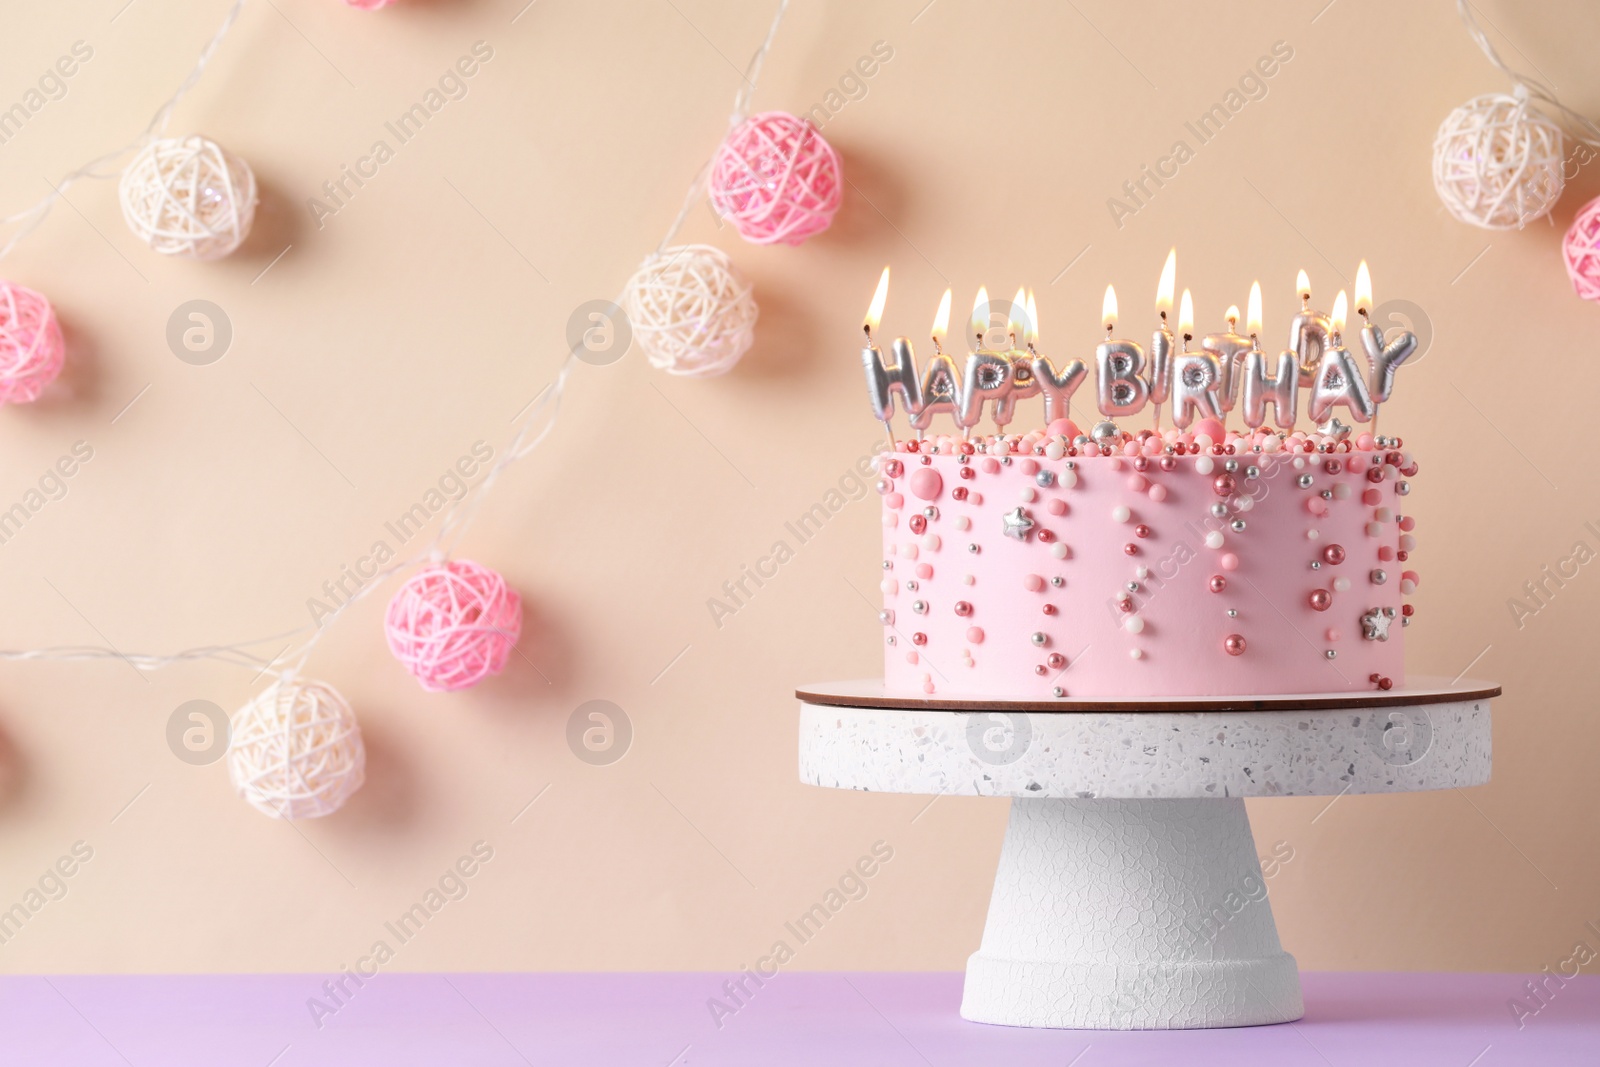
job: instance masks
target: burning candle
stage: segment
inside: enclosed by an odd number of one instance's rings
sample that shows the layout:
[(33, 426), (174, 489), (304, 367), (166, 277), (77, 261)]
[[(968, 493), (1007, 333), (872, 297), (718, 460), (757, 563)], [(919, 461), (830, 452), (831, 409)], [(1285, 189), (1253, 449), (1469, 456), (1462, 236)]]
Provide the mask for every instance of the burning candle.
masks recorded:
[(1073, 359), (1058, 376), (1050, 359), (1036, 350), (1039, 334), (1039, 320), (1034, 295), (1030, 289), (1027, 298), (1027, 312), (1029, 323), (1028, 351), (1031, 357), (1030, 366), (1034, 379), (1045, 398), (1045, 423), (1047, 427), (1062, 419), (1071, 419), (1071, 402), (1073, 395), (1088, 373), (1083, 360)]
[(1346, 293), (1341, 289), (1335, 301), (1326, 345), (1321, 354), (1315, 373), (1308, 405), (1308, 413), (1314, 423), (1322, 424), (1331, 416), (1335, 407), (1341, 405), (1347, 406), (1356, 422), (1369, 422), (1374, 412), (1364, 375), (1349, 351), (1343, 345), (1341, 336), (1345, 323), (1347, 304)]
[(1161, 405), (1168, 398), (1171, 360), (1173, 349), (1173, 335), (1168, 327), (1168, 316), (1173, 304), (1175, 281), (1176, 247), (1170, 250), (1160, 276), (1156, 301), (1159, 322), (1152, 339), (1151, 399), (1154, 403), (1154, 427), (1159, 433), (1161, 421)]
[(902, 336), (893, 341), (891, 361), (885, 362), (881, 351), (873, 341), (872, 333), (881, 323), (889, 286), (890, 270), (886, 265), (863, 323), (865, 342), (862, 355), (869, 391), (869, 397), (875, 417), (883, 422), (893, 450), (895, 442), (891, 421), (897, 392), (909, 418), (914, 418), (922, 405), (921, 387), (911, 342)]
[(1096, 347), (1098, 406), (1101, 413), (1110, 418), (1134, 414), (1143, 408), (1150, 394), (1150, 383), (1141, 375), (1145, 362), (1144, 351), (1133, 341), (1113, 339), (1117, 314), (1117, 302), (1113, 286), (1108, 285), (1103, 303), (1103, 318), (1107, 339)]
[(1259, 281), (1252, 285), (1248, 306), (1247, 330), (1251, 344), (1241, 369), (1241, 398), (1244, 422), (1251, 429), (1259, 429), (1266, 421), (1266, 404), (1273, 404), (1275, 421), (1280, 428), (1292, 431), (1295, 423), (1299, 390), (1299, 370), (1296, 353), (1284, 352), (1278, 358), (1276, 374), (1270, 378), (1266, 373), (1266, 355), (1261, 351), (1259, 339), (1262, 328), (1262, 301)]
[[(935, 414), (948, 413), (964, 431), (970, 427), (962, 421), (958, 406), (961, 398), (961, 380), (954, 361), (941, 347), (948, 330), (952, 293), (948, 288), (942, 297), (931, 332), (935, 351), (921, 379), (920, 390), (920, 406), (912, 418), (912, 425), (921, 433), (929, 427)], [(986, 295), (981, 288), (979, 294), (980, 303), (987, 303)]]
[(1372, 377), (1370, 391), (1373, 411), (1371, 433), (1376, 436), (1379, 404), (1391, 395), (1396, 371), (1416, 352), (1417, 338), (1413, 332), (1401, 330), (1393, 340), (1386, 343), (1382, 329), (1370, 321), (1370, 312), (1373, 305), (1371, 278), (1366, 261), (1362, 260), (1358, 269), (1355, 289), (1357, 310), (1363, 321), (1360, 336), (1363, 349), (1372, 366)]
[(1235, 332), (1240, 317), (1237, 306), (1230, 306), (1225, 317), (1228, 329), (1224, 332), (1207, 334), (1201, 340), (1202, 348), (1216, 359), (1219, 373), (1218, 405), (1224, 414), (1232, 410), (1235, 405), (1238, 389), (1239, 370), (1245, 358), (1253, 348), (1251, 340)]
[[(977, 349), (968, 356), (960, 388), (961, 395), (959, 423), (966, 430), (979, 422), (985, 402), (992, 399), (995, 403), (992, 416), (997, 430), (1003, 430), (1013, 415), (1014, 365), (1009, 353), (1000, 353), (986, 348), (986, 335), (990, 326), (987, 320), (990, 310), (986, 289), (981, 286), (973, 310), (972, 325)], [(1011, 345), (1014, 350), (1017, 327), (1014, 314), (1010, 323)], [(1018, 303), (1024, 296), (1019, 289)]]
[(1221, 420), (1223, 414), (1218, 404), (1220, 376), (1216, 357), (1203, 350), (1190, 352), (1189, 344), (1193, 337), (1193, 307), (1191, 293), (1185, 288), (1180, 303), (1179, 326), (1181, 338), (1178, 354), (1173, 358), (1170, 385), (1173, 422), (1180, 429), (1187, 429), (1198, 411), (1201, 416)]
[(1307, 274), (1302, 268), (1297, 275), (1297, 288), (1301, 301), (1301, 311), (1291, 319), (1289, 346), (1296, 353), (1300, 369), (1300, 385), (1312, 385), (1323, 350), (1326, 346), (1331, 327), (1329, 317), (1322, 312), (1312, 310), (1310, 306), (1311, 293)]
[(1005, 355), (1008, 365), (1008, 386), (997, 395), (993, 416), (996, 426), (1002, 428), (1010, 422), (1014, 414), (1016, 402), (1039, 395), (1042, 389), (1032, 372), (1030, 354), (1021, 345), (1026, 343), (1027, 333), (1031, 329), (1032, 313), (1029, 308), (1027, 292), (1020, 286), (1012, 301), (1008, 317), (1008, 335), (1010, 347)]

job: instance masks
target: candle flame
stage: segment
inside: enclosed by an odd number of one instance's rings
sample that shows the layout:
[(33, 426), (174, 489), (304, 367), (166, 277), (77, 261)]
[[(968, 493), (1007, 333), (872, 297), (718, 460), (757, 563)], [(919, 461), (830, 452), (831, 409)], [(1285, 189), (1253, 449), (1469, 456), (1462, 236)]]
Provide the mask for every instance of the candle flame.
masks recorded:
[(987, 333), (990, 324), (987, 320), (989, 299), (986, 287), (980, 286), (974, 302), (971, 324), (974, 334), (980, 339)]
[(1026, 293), (1024, 287), (1019, 287), (1011, 303), (1008, 315), (1008, 325), (1013, 347), (1025, 341), (1027, 332)]
[(1102, 320), (1108, 330), (1113, 329), (1118, 313), (1118, 305), (1113, 285), (1108, 284), (1103, 301)]
[(1341, 289), (1336, 297), (1331, 315), (1332, 328), (1334, 333), (1342, 333), (1345, 327), (1347, 311), (1347, 297), (1345, 291)]
[(1027, 342), (1030, 346), (1036, 344), (1039, 338), (1039, 321), (1034, 292), (1029, 288), (1026, 299), (1026, 310), (1029, 321), (1029, 330)]
[(1161, 274), (1158, 289), (1156, 304), (1158, 313), (1171, 311), (1175, 288), (1176, 247), (1170, 250)]
[(1262, 328), (1262, 297), (1259, 281), (1252, 283), (1248, 304), (1247, 331), (1253, 337), (1258, 336)]
[(1239, 308), (1235, 305), (1230, 305), (1227, 310), (1225, 318), (1232, 330), (1236, 326), (1240, 317)]
[(1305, 297), (1309, 297), (1310, 293), (1310, 287), (1307, 273), (1302, 269), (1297, 272), (1296, 292)]
[(941, 342), (947, 336), (952, 302), (952, 290), (947, 287), (941, 299), (932, 328), (932, 336), (935, 342)]
[(864, 323), (869, 331), (877, 329), (881, 322), (887, 296), (890, 273), (890, 269), (887, 265), (883, 271), (865, 318)]
[(1355, 283), (1355, 306), (1358, 312), (1365, 314), (1372, 309), (1372, 287), (1370, 274), (1367, 262), (1363, 259), (1359, 265)]
[(1192, 334), (1193, 330), (1194, 317), (1192, 296), (1189, 289), (1185, 288), (1182, 293), (1180, 304), (1179, 321), (1179, 332), (1183, 334)]

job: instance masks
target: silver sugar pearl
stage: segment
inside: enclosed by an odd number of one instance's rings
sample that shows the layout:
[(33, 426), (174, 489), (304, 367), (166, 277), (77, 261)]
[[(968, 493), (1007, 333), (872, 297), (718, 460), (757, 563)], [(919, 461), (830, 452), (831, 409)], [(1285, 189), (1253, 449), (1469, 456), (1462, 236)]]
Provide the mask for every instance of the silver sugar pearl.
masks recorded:
[(1065, 469), (1070, 470), (1076, 470), (1077, 466), (1076, 462), (1072, 460), (1067, 460), (1064, 465)]
[(1325, 654), (1326, 658), (1330, 660), (1336, 659), (1337, 655), (1337, 651), (1333, 649), (1326, 649)]
[(1042, 632), (1035, 632), (1029, 637), (1032, 643), (1037, 646), (1042, 646), (1046, 644), (1047, 640), (1047, 635)]
[(1313, 483), (1313, 477), (1309, 474), (1300, 474), (1297, 479), (1297, 486), (1302, 489), (1307, 489), (1311, 487)]
[(1013, 461), (1013, 457), (1009, 454), (1002, 457), (1001, 463), (1007, 466), (1011, 465)]
[(1120, 440), (1121, 432), (1113, 421), (1102, 421), (1094, 426), (1091, 430), (1091, 436), (1096, 443)]
[(931, 505), (923, 509), (923, 515), (930, 520), (937, 520), (940, 514), (938, 508)]
[(1235, 459), (1227, 459), (1224, 463), (1224, 470), (1229, 473), (1236, 473), (1239, 469), (1239, 462)]
[(919, 615), (926, 614), (927, 606), (925, 602), (921, 600), (913, 600), (912, 607), (914, 613)]
[(1056, 475), (1053, 471), (1046, 469), (1042, 469), (1037, 472), (1035, 478), (1036, 482), (1039, 486), (1047, 488), (1052, 487), (1056, 481)]
[(1399, 480), (1396, 485), (1396, 495), (1405, 496), (1409, 494), (1409, 482), (1405, 480)]
[(1330, 500), (1333, 498), (1333, 494), (1332, 490), (1322, 490), (1319, 495), (1326, 500)]
[(883, 565), (883, 569), (887, 571), (893, 569), (893, 562), (889, 560), (884, 560)]
[(1387, 580), (1387, 574), (1385, 570), (1381, 569), (1373, 569), (1369, 576), (1372, 583), (1376, 585), (1383, 585)]
[(1321, 562), (1317, 560), (1312, 560), (1309, 565), (1310, 569), (1315, 570), (1321, 570)]
[(1238, 609), (1231, 608), (1227, 609), (1227, 613), (1228, 617), (1232, 618), (1236, 618), (1238, 615)]
[(1407, 616), (1406, 617), (1402, 617), (1401, 621), (1402, 627), (1408, 627), (1411, 623), (1411, 617)]
[(1130, 581), (1126, 583), (1126, 589), (1130, 592), (1137, 592), (1139, 589), (1139, 584), (1135, 581)]
[(880, 611), (878, 616), (881, 622), (887, 625), (892, 625), (894, 621), (894, 613), (890, 609), (885, 609)]
[(1053, 695), (1059, 698), (1066, 696), (1064, 688), (1057, 686), (1052, 688)]
[(976, 554), (980, 552), (980, 546), (975, 543), (969, 543), (968, 548), (969, 553)]
[(1210, 510), (1213, 516), (1219, 518), (1226, 518), (1229, 513), (1227, 506), (1223, 503), (1219, 501), (1211, 505)]
[(876, 490), (881, 494), (887, 494), (892, 488), (892, 483), (885, 479), (879, 479), (875, 484)]
[(896, 636), (891, 634), (886, 637), (887, 644), (892, 646), (896, 644)]
[(1245, 475), (1247, 479), (1255, 479), (1259, 477), (1261, 473), (1259, 466), (1251, 465), (1245, 468)]
[(1242, 519), (1236, 519), (1230, 524), (1233, 532), (1243, 532), (1246, 528), (1246, 522)]
[(1059, 576), (1053, 576), (1050, 580), (1051, 585), (1058, 588), (1064, 585), (1064, 579)]
[(908, 591), (916, 592), (919, 587), (917, 580), (909, 579), (905, 581), (905, 586)]

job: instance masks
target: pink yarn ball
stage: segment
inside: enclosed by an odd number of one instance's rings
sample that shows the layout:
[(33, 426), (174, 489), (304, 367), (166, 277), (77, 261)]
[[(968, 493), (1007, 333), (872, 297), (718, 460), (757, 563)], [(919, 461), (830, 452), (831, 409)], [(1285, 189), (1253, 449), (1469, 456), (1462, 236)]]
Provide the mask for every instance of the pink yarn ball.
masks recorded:
[(719, 214), (731, 221), (744, 239), (757, 244), (786, 243), (796, 245), (827, 228), (841, 203), (843, 183), (839, 156), (809, 121), (784, 112), (768, 112), (752, 116), (731, 130), (712, 160), (708, 183), (712, 204)]
[(1600, 198), (1596, 198), (1581, 208), (1567, 232), (1563, 244), (1563, 257), (1567, 272), (1577, 294), (1585, 300), (1600, 301)]
[(0, 403), (25, 403), (35, 401), (47, 385), (57, 377), (64, 363), (65, 347), (58, 321), (49, 301), (39, 292), (0, 279)]
[(489, 675), (501, 672), (521, 631), (521, 600), (498, 573), (471, 561), (453, 560), (424, 567), (406, 581), (389, 603), (385, 623), (387, 642), (392, 653), (418, 680), (430, 692), (453, 691), (471, 687)]

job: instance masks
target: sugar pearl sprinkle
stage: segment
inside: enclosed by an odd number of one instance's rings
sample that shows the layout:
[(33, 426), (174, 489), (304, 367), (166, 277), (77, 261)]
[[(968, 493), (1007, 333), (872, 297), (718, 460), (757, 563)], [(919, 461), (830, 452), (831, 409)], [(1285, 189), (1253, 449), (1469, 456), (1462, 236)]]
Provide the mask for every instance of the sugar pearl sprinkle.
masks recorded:
[[(1009, 678), (983, 676), (1018, 661), (1013, 642), (1033, 652), (1022, 669), (1052, 694), (1064, 695), (1071, 668), (1057, 648), (1089, 648), (1108, 603), (1120, 617), (1126, 662), (1157, 662), (1169, 633), (1208, 630), (1224, 660), (1284, 655), (1283, 622), (1323, 639), (1317, 647), (1288, 643), (1319, 661), (1362, 654), (1362, 616), (1377, 608), (1409, 625), (1420, 578), (1409, 557), (1416, 548), (1415, 520), (1403, 512), (1418, 466), (1401, 441), (1352, 430), (1333, 437), (1316, 431), (1226, 430), (1218, 437), (1176, 430), (1128, 432), (1097, 426), (1095, 436), (1057, 434), (939, 435), (899, 441), (876, 461), (885, 549), (882, 590), (887, 644), (896, 645), (895, 606), (922, 629), (899, 634), (904, 682), (932, 695), (961, 675), (980, 687), (1004, 684)], [(1246, 513), (1272, 493), (1286, 493), (1303, 522), (1298, 550), (1280, 540), (1261, 541)], [(1208, 593), (1215, 614), (1177, 613), (1188, 601), (1159, 593), (1192, 583)], [(1278, 562), (1259, 553), (1283, 554), (1305, 579), (1293, 597)], [(1373, 662), (1372, 685), (1392, 684), (1385, 661), (1355, 660), (1363, 679)], [(1285, 508), (1275, 499), (1265, 521), (1272, 535), (1284, 530)], [(1078, 540), (1092, 563), (1090, 570), (1073, 570)], [(1106, 510), (1080, 508), (1085, 484)], [(1263, 610), (1261, 586), (1266, 586), (1276, 611)], [(1107, 568), (1107, 550), (1127, 565)], [(1113, 650), (1089, 651), (1089, 663)], [(1027, 595), (1030, 615), (1016, 616)], [(1204, 546), (1208, 568), (1194, 552)]]

